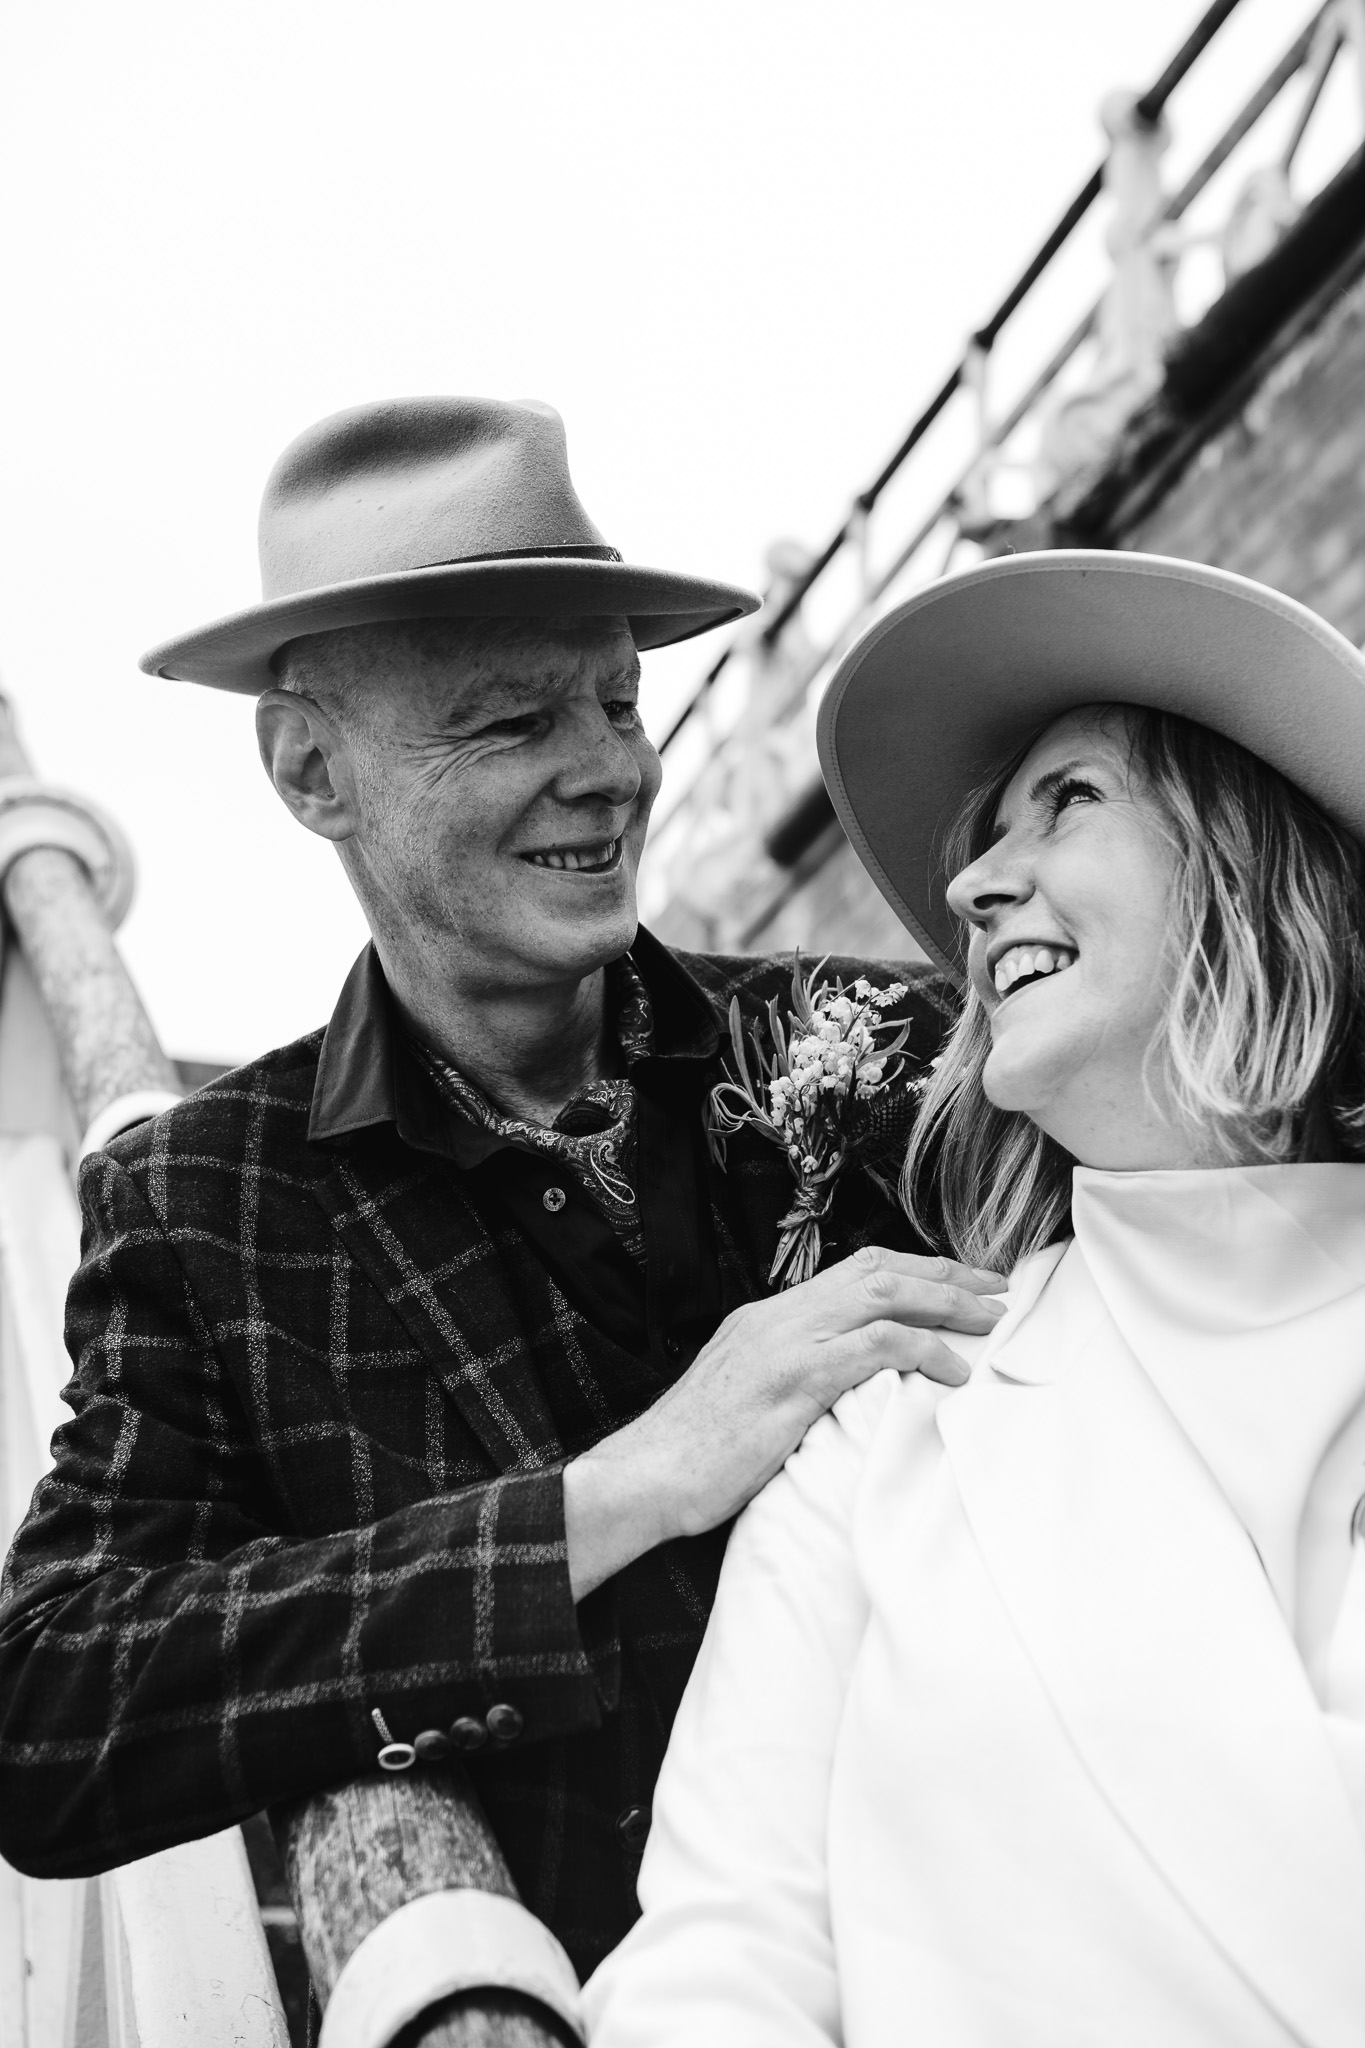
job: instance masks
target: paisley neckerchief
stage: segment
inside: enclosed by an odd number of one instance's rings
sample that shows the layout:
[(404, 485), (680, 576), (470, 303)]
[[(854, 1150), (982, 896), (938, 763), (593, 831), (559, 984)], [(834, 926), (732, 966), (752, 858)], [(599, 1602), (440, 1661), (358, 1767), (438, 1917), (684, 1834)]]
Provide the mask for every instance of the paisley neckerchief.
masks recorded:
[[(639, 1266), (645, 1263), (644, 1235), (636, 1189), (636, 1090), (628, 1077), (597, 1079), (565, 1105), (550, 1127), (499, 1112), (458, 1069), (415, 1040), (413, 1046), (448, 1103), (471, 1124), (520, 1147), (553, 1157), (567, 1166)], [(626, 1069), (653, 1051), (652, 1011), (645, 987), (628, 954), (608, 967), (606, 992), (609, 1009), (614, 1012), (614, 1033)]]

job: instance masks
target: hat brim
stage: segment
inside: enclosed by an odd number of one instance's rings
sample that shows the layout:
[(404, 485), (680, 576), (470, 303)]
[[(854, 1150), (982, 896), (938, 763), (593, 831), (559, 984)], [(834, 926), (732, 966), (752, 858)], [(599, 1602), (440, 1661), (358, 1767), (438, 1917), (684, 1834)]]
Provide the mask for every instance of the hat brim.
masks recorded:
[(932, 585), (875, 623), (841, 662), (821, 702), (817, 737), (824, 778), (845, 832), (877, 887), (931, 958), (961, 980), (960, 927), (947, 908), (943, 843), (967, 796), (1045, 725), (1070, 710), (1092, 703), (1127, 703), (1181, 714), (1233, 739), (1283, 774), (1341, 826), (1365, 841), (1365, 659), (1340, 633), (1293, 599), (1233, 573), (1186, 561), (1122, 552), (1075, 550), (1002, 557)]
[(267, 601), (160, 644), (141, 658), (143, 673), (256, 695), (276, 683), (271, 660), (291, 639), (338, 628), (423, 617), (625, 615), (640, 650), (685, 640), (756, 611), (761, 599), (742, 588), (644, 567), (584, 558), (522, 557), (440, 565), (330, 586)]

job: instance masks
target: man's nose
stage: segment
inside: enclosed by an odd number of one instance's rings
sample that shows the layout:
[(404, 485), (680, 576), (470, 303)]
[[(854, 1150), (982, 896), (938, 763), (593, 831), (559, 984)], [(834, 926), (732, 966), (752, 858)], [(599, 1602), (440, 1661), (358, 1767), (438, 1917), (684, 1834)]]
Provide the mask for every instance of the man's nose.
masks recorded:
[(1003, 843), (991, 848), (957, 873), (948, 884), (947, 899), (950, 910), (965, 923), (978, 926), (988, 923), (992, 913), (1023, 901), (1032, 893), (1033, 883), (1027, 867), (1018, 854), (1007, 850)]
[(639, 792), (642, 780), (641, 766), (634, 753), (600, 704), (576, 706), (567, 722), (564, 756), (556, 781), (556, 793), (565, 800), (597, 797), (618, 808), (632, 803)]

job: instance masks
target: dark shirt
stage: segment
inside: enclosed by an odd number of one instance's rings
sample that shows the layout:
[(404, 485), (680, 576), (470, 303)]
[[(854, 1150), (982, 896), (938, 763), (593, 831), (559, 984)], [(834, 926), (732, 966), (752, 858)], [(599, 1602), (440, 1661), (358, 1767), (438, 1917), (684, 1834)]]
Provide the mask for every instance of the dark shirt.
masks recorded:
[[(448, 1158), (464, 1171), (480, 1205), (504, 1210), (581, 1313), (637, 1360), (630, 1382), (586, 1397), (566, 1359), (560, 1383), (545, 1390), (566, 1453), (572, 1456), (652, 1403), (713, 1333), (722, 1313), (717, 1263), (706, 1196), (706, 1108), (719, 1041), (718, 1017), (704, 994), (669, 953), (642, 928), (628, 957), (633, 973), (612, 983), (617, 1043), (634, 1098), (633, 1175), (645, 1259), (633, 1259), (623, 1233), (565, 1160), (541, 1145), (518, 1119), (463, 1114), (422, 1053), (406, 1038), (373, 948), (367, 948), (346, 982), (324, 1040), (309, 1128), (309, 1139), (322, 1142), (388, 1121), (407, 1145)], [(639, 1015), (635, 977), (649, 1006), (646, 1020)]]

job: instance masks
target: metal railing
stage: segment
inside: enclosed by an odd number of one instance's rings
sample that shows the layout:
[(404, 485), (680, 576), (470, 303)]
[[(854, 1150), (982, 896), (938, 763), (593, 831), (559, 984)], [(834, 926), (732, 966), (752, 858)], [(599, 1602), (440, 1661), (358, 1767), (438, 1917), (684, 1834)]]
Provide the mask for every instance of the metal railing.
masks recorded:
[[(1162, 119), (1167, 102), (1233, 12), (1238, 0), (1217, 0), (1146, 93), (1111, 96), (1102, 113), (1112, 145), (989, 319), (971, 337), (960, 359), (823, 544), (801, 567), (774, 580), (761, 618), (724, 647), (661, 739), (661, 749), (690, 755), (665, 788), (646, 853), (644, 889), (658, 897), (657, 879), (694, 862), (696, 835), (722, 776), (743, 777), (754, 733), (739, 689), (727, 714), (717, 710), (718, 684), (737, 668), (764, 681), (764, 731), (790, 726), (807, 714), (834, 662), (888, 603), (950, 566), (963, 544), (982, 544), (1009, 522), (991, 511), (994, 479), (1022, 466), (1011, 453), (1023, 429), (1042, 444), (1032, 461), (1041, 499), (1104, 454), (1125, 420), (1160, 384), (1165, 349), (1179, 332), (1172, 282), (1181, 254), (1211, 239), (1203, 234), (1182, 239), (1181, 221), (1227, 164), (1244, 161), (1249, 137), (1297, 80), (1301, 98), (1286, 135), (1268, 162), (1258, 158), (1219, 236), (1226, 282), (1261, 258), (1302, 208), (1288, 197), (1288, 180), (1334, 64), (1344, 54), (1353, 60), (1365, 127), (1365, 0), (1323, 0), (1177, 190), (1163, 192), (1157, 163), (1167, 140)], [(991, 405), (992, 363), (1002, 334), (1102, 194), (1110, 200), (1111, 281), (1001, 412)], [(906, 530), (903, 511), (883, 522), (895, 529), (880, 563), (874, 563), (875, 515), (941, 423), (962, 430), (964, 406), (971, 415), (971, 450), (946, 490), (935, 490)], [(780, 809), (751, 844), (734, 843), (739, 902), (762, 901), (765, 863), (770, 894), (782, 891)], [(811, 639), (807, 602), (838, 568), (851, 571), (855, 588), (817, 639)], [(788, 802), (800, 804), (815, 761), (809, 739), (797, 753), (804, 771), (787, 789)], [(744, 921), (721, 919), (708, 938), (719, 945), (747, 943)], [(1076, 384), (1073, 375), (1089, 344), (1089, 380)], [(709, 728), (699, 749), (692, 737), (700, 724)]]

